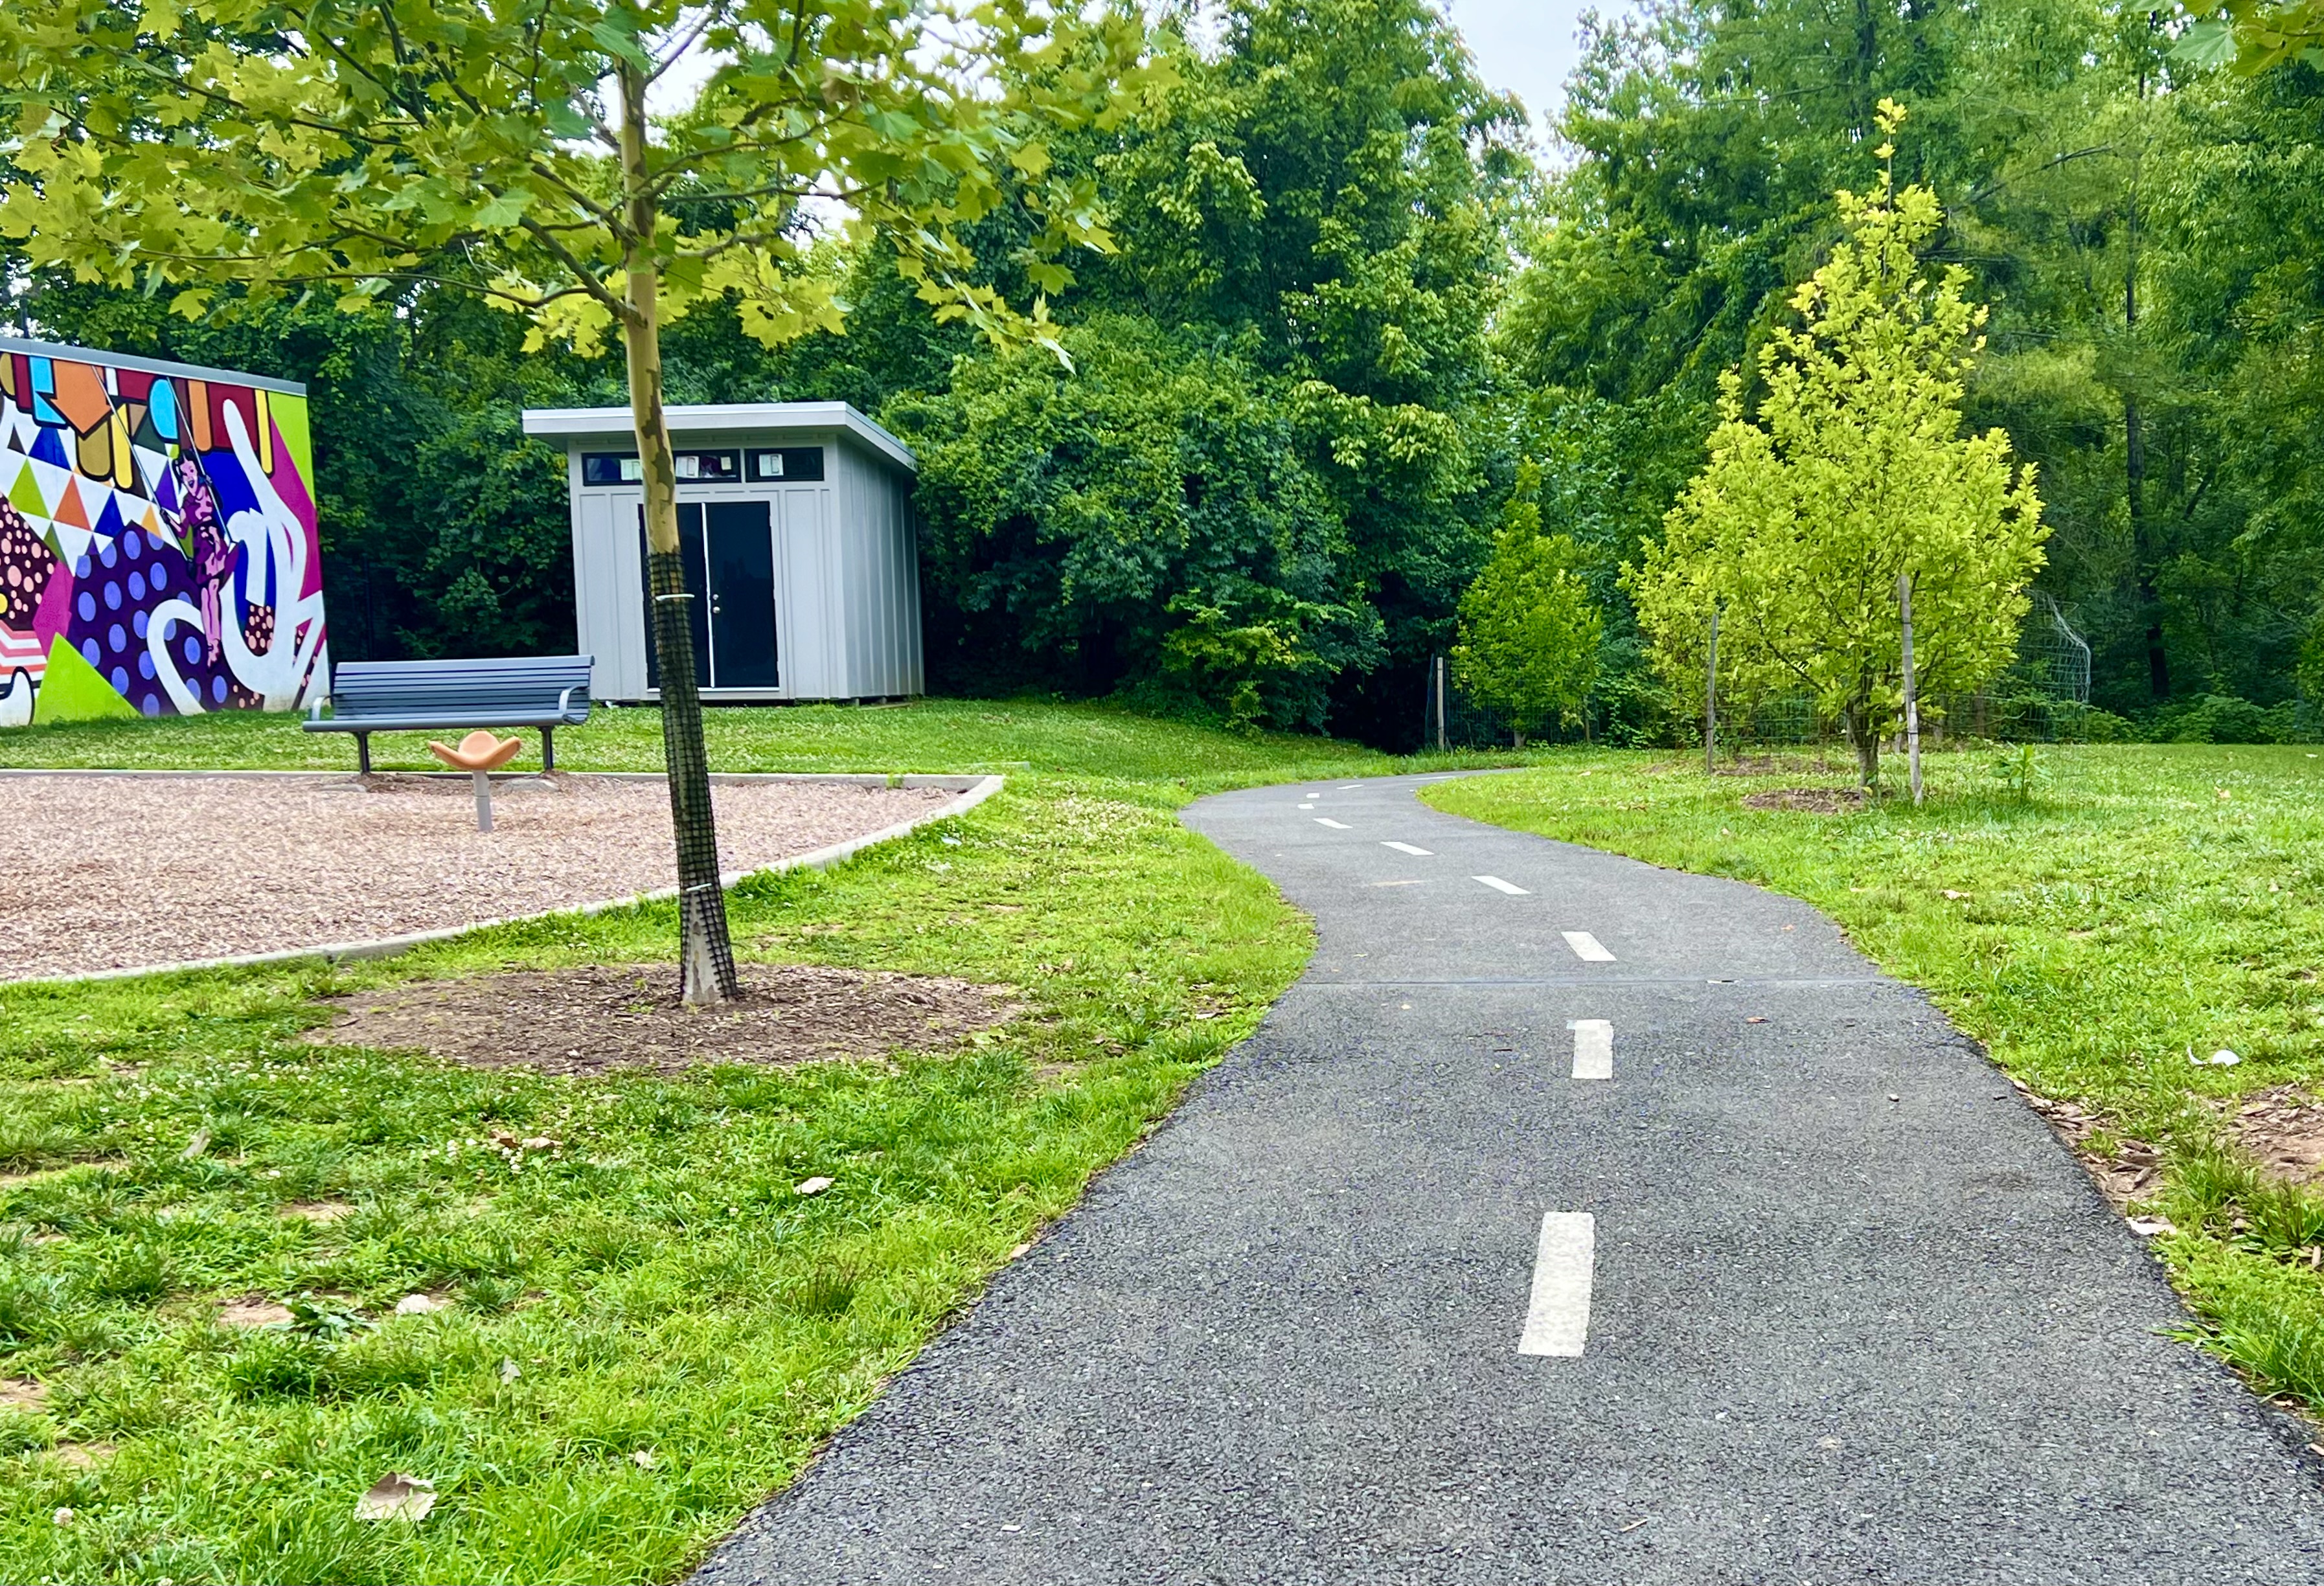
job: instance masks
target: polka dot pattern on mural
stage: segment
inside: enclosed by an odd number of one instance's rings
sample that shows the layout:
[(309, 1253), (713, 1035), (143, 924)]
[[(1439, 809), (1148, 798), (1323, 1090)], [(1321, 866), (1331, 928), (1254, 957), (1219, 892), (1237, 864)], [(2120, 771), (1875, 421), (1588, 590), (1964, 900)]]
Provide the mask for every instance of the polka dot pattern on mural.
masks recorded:
[(59, 566), (58, 559), (14, 504), (0, 497), (0, 624), (23, 632), (30, 631), (42, 597)]

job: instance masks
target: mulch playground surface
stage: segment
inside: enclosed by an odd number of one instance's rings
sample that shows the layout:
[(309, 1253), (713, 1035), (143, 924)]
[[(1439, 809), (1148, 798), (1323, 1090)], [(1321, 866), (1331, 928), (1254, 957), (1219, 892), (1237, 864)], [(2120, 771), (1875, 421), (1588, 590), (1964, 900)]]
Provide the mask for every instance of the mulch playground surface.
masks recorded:
[[(559, 774), (515, 778), (499, 784), (493, 832), (478, 832), (467, 778), (291, 776), (261, 779), (66, 774), (9, 777), (0, 786), (7, 841), (0, 844), (0, 981), (65, 976), (397, 936), (626, 898), (676, 884), (668, 790), (659, 780)], [(816, 781), (716, 784), (713, 794), (724, 868), (752, 870), (926, 815), (954, 796), (942, 789)]]

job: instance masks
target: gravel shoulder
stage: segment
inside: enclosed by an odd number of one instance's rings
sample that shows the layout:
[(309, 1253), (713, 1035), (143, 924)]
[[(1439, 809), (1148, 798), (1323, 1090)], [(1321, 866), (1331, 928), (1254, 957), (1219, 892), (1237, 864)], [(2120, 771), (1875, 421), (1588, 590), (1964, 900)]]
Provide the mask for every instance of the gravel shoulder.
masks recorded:
[[(309, 946), (475, 924), (663, 889), (676, 884), (668, 794), (660, 782), (566, 775), (514, 779), (498, 786), (493, 832), (478, 833), (467, 780), (416, 777), (228, 779), (64, 774), (10, 778), (0, 789), (10, 816), (0, 853), (0, 981), (42, 978)], [(788, 781), (714, 786), (723, 865), (754, 869), (921, 816), (954, 796), (944, 789)]]

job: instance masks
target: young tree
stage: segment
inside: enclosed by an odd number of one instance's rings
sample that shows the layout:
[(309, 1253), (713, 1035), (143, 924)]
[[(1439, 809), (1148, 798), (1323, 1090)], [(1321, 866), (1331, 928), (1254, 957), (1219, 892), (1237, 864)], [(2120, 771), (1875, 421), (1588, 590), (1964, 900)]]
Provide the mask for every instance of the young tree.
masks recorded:
[[(0, 67), (0, 158), (23, 176), (0, 194), (0, 237), (18, 242), (32, 263), (114, 284), (185, 284), (175, 305), (193, 316), (221, 281), (257, 293), (330, 289), (350, 308), (438, 284), (475, 292), (587, 350), (611, 330), (622, 338), (642, 478), (669, 778), (678, 843), (686, 999), (715, 1001), (734, 992), (674, 503), (675, 468), (663, 407), (660, 326), (704, 300), (735, 293), (746, 331), (769, 345), (842, 322), (832, 276), (807, 266), (813, 213), (844, 216), (861, 237), (878, 237), (939, 318), (964, 318), (998, 337), (1047, 337), (1043, 300), (1020, 315), (982, 281), (958, 230), (1014, 200), (1034, 211), (1019, 266), (1043, 293), (1066, 284), (1065, 249), (1107, 245), (1088, 181), (1053, 176), (1044, 138), (1059, 127), (1107, 121), (1140, 86), (1144, 26), (1133, 12), (1046, 11), (1033, 0), (994, 0), (961, 12), (927, 0), (10, 0)], [(648, 96), (685, 63), (715, 66), (689, 106), (655, 116)]]
[(1487, 565), (1461, 597), (1459, 638), (1451, 653), (1453, 676), (1475, 700), (1508, 718), (1517, 746), (1554, 718), (1569, 722), (1581, 718), (1596, 678), (1603, 631), (1602, 614), (1576, 568), (1582, 555), (1571, 535), (1542, 533), (1539, 503), (1540, 469), (1530, 459), (1520, 464), (1517, 482)]
[(1666, 516), (1664, 538), (1627, 576), (1644, 627), (1671, 670), (1698, 650), (1713, 607), (1720, 611), (1720, 669), (1746, 687), (1803, 686), (1848, 730), (1867, 787), (1877, 781), (1878, 748), (1903, 705), (1899, 579), (1910, 579), (1919, 686), (1926, 695), (1975, 688), (2010, 661), (2045, 535), (2031, 466), (2014, 466), (2006, 434), (1962, 435), (1962, 381), (1978, 350), (1986, 310), (1966, 301), (1962, 271), (1927, 272), (1916, 254), (1941, 221), (1934, 194), (1917, 185), (1895, 191), (1890, 162), (1902, 108), (1884, 100), (1881, 184), (1870, 196), (1837, 195), (1849, 235), (1791, 300), (1803, 323), (1776, 328), (1759, 359), (1766, 394), (1750, 412), (1740, 371), (1727, 370), (1709, 460)]

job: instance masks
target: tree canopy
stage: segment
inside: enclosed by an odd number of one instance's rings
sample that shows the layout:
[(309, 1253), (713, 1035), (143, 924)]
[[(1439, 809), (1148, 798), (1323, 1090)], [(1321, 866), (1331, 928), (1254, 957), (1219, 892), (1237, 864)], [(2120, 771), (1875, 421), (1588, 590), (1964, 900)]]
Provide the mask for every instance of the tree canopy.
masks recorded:
[[(2004, 432), (1961, 435), (1960, 399), (1986, 311), (1965, 300), (1965, 270), (1926, 271), (1917, 254), (1941, 224), (1937, 200), (1924, 186), (1896, 189), (1886, 169), (1870, 195), (1838, 195), (1846, 236), (1790, 300), (1799, 325), (1778, 324), (1757, 356), (1761, 394), (1748, 409), (1741, 370), (1725, 371), (1708, 465), (1687, 486), (1631, 579), (1641, 622), (1674, 675), (1694, 676), (1714, 609), (1721, 615), (1719, 667), (1749, 692), (1798, 687), (1847, 729), (1868, 785), (1875, 780), (1879, 744), (1904, 706), (1900, 581), (1910, 587), (1919, 683), (1930, 694), (1975, 689), (1998, 673), (2014, 654), (2044, 533), (2031, 467), (2014, 466)], [(1903, 116), (1886, 101), (1879, 125), (1891, 139)]]
[[(1563, 536), (1603, 629), (1589, 721), (1625, 742), (1690, 731), (1623, 577), (1708, 457), (1728, 369), (1759, 410), (1762, 351), (1801, 324), (1790, 299), (1847, 235), (1836, 193), (1874, 182), (1882, 98), (1907, 103), (1895, 180), (1932, 194), (1941, 217), (1918, 251), (1991, 311), (1960, 401), (1969, 431), (2000, 429), (2041, 474), (2046, 559), (2035, 581), (2092, 646), (2094, 702), (2157, 732), (2213, 696), (2251, 700), (2276, 732), (2323, 722), (2301, 659), (2324, 653), (2324, 447), (2309, 419), (2324, 295), (2314, 273), (2324, 79), (2294, 38), (2295, 7), (2224, 12), (2225, 31), (2094, 0), (1953, 0), (1851, 14), (1798, 0), (1660, 0), (1591, 28), (1547, 151), (1425, 0), (1228, 0), (1203, 25), (1120, 11), (1065, 43), (1021, 6), (966, 13), (988, 47), (969, 76), (872, 40), (866, 56), (921, 75), (855, 83), (838, 42), (896, 27), (903, 0), (815, 4), (798, 14), (822, 65), (785, 64), (737, 9), (732, 58), (693, 110), (655, 120), (645, 160), (669, 217), (653, 234), (670, 400), (847, 399), (922, 449), (930, 678), (936, 687), (1120, 692), (1244, 719), (1410, 742), (1430, 658), (1446, 653), (1529, 460), (1545, 537)], [(604, 300), (555, 258), (556, 239), (615, 298), (618, 217), (535, 235), (565, 182), (603, 207), (618, 125), (544, 77), (480, 143), (444, 143), (414, 108), (501, 81), (484, 63), (439, 61), (462, 8), (389, 6), (403, 46), (363, 34), (377, 140), (344, 144), (340, 193), (282, 163), (321, 135), (291, 125), (215, 192), (184, 186), (189, 161), (309, 90), (321, 69), (292, 49), (206, 78), (191, 62), (309, 14), (242, 0), (152, 10), (87, 0), (31, 0), (11, 10), (9, 81), (93, 43), (79, 97), (18, 93), (1, 157), (0, 255), (21, 324), (50, 336), (308, 379), (315, 385), (326, 568), (343, 652), (436, 653), (556, 642), (568, 613), (555, 466), (515, 438), (514, 407), (624, 400), (621, 361), (588, 343)], [(172, 317), (170, 272), (228, 230), (257, 247), (293, 202), (349, 229), (346, 256), (392, 266), (334, 317), (342, 285), (280, 251)], [(197, 196), (130, 226), (88, 206), (107, 182)], [(572, 28), (568, 82), (596, 93), (620, 51)], [(475, 289), (534, 296), (547, 342), (468, 300)], [(414, 161), (450, 150), (478, 179), (431, 185)], [(791, 152), (746, 147), (778, 121), (807, 129)], [(890, 170), (864, 139), (881, 127), (910, 155)], [(641, 41), (678, 14), (622, 11)]]

